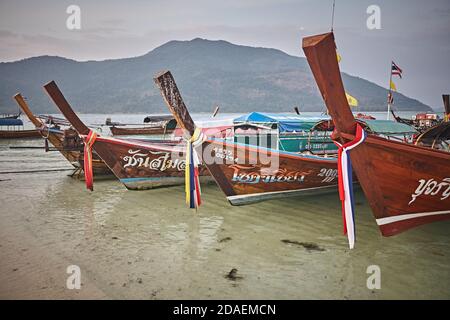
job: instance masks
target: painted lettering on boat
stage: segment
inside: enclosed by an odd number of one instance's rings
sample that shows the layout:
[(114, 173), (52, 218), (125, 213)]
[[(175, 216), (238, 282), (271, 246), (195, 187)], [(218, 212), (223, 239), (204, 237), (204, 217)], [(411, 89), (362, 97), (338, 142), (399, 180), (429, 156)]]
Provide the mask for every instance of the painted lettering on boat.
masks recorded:
[(438, 182), (433, 179), (426, 180), (421, 178), (419, 181), (419, 185), (415, 191), (415, 193), (411, 195), (412, 199), (408, 204), (411, 205), (419, 196), (423, 195), (440, 196), (440, 200), (446, 200), (450, 195), (450, 178), (443, 178), (442, 182)]
[(172, 159), (170, 152), (154, 152), (150, 151), (146, 152), (141, 152), (141, 150), (135, 150), (129, 149), (127, 155), (122, 158), (125, 163), (123, 166), (124, 168), (131, 167), (141, 167), (148, 168), (152, 170), (164, 171), (168, 169), (175, 169), (179, 171), (185, 171), (185, 160), (179, 159)]
[(339, 170), (335, 169), (322, 168), (318, 174), (319, 177), (323, 177), (322, 183), (328, 183), (334, 181), (338, 176), (338, 171)]
[(265, 168), (259, 168), (255, 166), (230, 165), (229, 167), (234, 170), (232, 180), (232, 182), (237, 183), (255, 184), (260, 183), (272, 183), (276, 182), (291, 183), (295, 182), (300, 183), (304, 182), (306, 176), (310, 174), (310, 172), (290, 171), (286, 169), (268, 170)]
[(228, 161), (238, 162), (238, 158), (234, 158), (234, 154), (233, 154), (232, 150), (228, 150), (223, 148), (214, 147), (213, 149), (215, 157), (220, 159), (224, 159)]

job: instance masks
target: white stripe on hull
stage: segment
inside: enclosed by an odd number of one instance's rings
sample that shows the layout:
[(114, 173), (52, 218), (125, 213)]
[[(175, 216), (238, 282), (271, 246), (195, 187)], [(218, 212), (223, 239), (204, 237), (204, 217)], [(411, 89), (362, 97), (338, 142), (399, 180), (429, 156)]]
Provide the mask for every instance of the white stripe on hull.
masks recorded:
[(450, 209), (445, 211), (426, 212), (420, 213), (408, 214), (395, 216), (376, 219), (377, 224), (379, 225), (383, 225), (405, 220), (423, 217), (437, 215), (446, 214), (450, 214)]
[(232, 205), (239, 205), (257, 202), (269, 199), (299, 195), (304, 194), (318, 194), (321, 192), (326, 192), (335, 191), (338, 185), (329, 185), (327, 186), (301, 189), (293, 190), (275, 191), (258, 193), (241, 195), (227, 196), (227, 198)]
[[(158, 177), (160, 178), (146, 179), (141, 179), (143, 180), (136, 179), (136, 181), (131, 180), (127, 181), (129, 179), (121, 179), (121, 181), (128, 189), (135, 190), (143, 190), (164, 187), (181, 185), (185, 185), (185, 177)], [(209, 183), (213, 181), (212, 177), (208, 176), (200, 176), (200, 183)]]

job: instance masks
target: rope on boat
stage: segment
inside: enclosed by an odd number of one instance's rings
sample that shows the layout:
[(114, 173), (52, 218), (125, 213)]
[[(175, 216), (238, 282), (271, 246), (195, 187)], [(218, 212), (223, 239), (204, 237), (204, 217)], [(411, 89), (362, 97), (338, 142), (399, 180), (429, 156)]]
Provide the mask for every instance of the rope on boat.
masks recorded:
[(14, 171), (10, 171), (0, 172), (0, 174), (8, 174), (25, 173), (31, 173), (48, 172), (66, 171), (72, 170), (70, 171), (75, 170), (72, 168), (63, 168), (59, 169), (48, 169), (32, 170)]
[[(45, 149), (45, 145), (44, 147), (38, 146), (9, 146), (9, 149)], [(48, 151), (59, 151), (55, 148), (52, 148), (50, 147), (49, 146)]]

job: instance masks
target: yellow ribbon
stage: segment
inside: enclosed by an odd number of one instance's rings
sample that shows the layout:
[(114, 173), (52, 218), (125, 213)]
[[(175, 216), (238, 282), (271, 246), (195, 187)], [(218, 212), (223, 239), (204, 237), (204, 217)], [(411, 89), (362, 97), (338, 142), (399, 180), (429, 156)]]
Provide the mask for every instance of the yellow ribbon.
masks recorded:
[[(191, 190), (190, 186), (191, 182), (190, 178), (191, 162), (190, 164), (191, 154), (191, 149), (193, 153), (192, 156), (194, 169), (195, 171), (195, 167), (199, 165), (199, 161), (198, 156), (195, 150), (195, 145), (193, 149), (191, 145), (195, 144), (203, 139), (202, 132), (200, 128), (196, 127), (192, 136), (188, 139), (186, 139), (187, 146), (186, 147), (185, 170), (185, 181), (186, 203), (190, 205), (191, 196), (195, 196), (195, 194), (191, 195)], [(193, 177), (194, 181), (191, 183), (195, 183), (195, 177)]]

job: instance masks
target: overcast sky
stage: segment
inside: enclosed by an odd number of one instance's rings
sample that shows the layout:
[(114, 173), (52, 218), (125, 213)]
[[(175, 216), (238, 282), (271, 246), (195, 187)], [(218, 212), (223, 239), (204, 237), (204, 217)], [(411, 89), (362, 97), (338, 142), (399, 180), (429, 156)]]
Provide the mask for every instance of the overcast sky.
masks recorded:
[[(139, 56), (170, 40), (188, 40), (198, 37), (210, 39), (222, 39), (238, 44), (276, 48), (297, 56), (304, 56), (301, 47), (301, 37), (330, 30), (332, 0), (146, 0), (110, 1), (64, 0), (0, 0), (0, 61), (13, 61), (37, 55), (56, 55), (79, 60), (98, 60)], [(335, 33), (339, 51), (342, 57), (341, 69), (346, 72), (367, 79), (385, 87), (388, 86), (389, 69), (391, 58), (403, 69), (404, 75), (403, 79), (395, 81), (399, 91), (434, 107), (442, 107), (441, 93), (450, 93), (450, 0), (336, 0)], [(81, 30), (66, 29), (67, 7), (72, 4), (78, 5), (81, 9)], [(381, 10), (381, 30), (369, 30), (365, 23), (369, 16), (366, 12), (368, 5), (378, 5)]]

